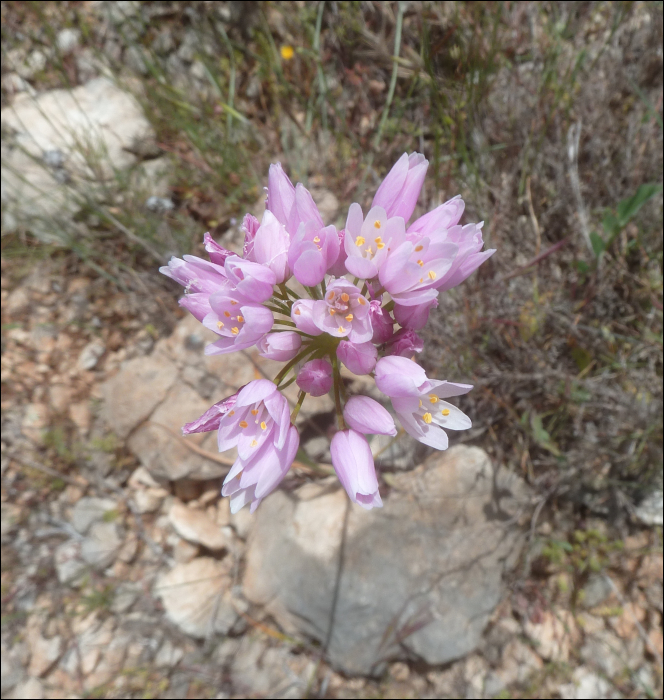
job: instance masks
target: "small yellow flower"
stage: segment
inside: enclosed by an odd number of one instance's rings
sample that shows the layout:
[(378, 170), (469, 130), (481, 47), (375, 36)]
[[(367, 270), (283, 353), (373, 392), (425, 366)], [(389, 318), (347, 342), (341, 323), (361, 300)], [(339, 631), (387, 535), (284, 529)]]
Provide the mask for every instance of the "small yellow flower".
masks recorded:
[(288, 45), (283, 45), (280, 50), (280, 53), (283, 60), (291, 60), (294, 56), (294, 50), (292, 46)]

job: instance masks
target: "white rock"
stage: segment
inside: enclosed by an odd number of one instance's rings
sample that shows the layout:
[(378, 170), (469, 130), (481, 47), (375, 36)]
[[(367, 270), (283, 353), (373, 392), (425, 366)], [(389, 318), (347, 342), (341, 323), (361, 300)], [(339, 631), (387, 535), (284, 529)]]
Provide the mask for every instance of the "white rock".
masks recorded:
[(118, 551), (122, 545), (122, 541), (119, 537), (115, 523), (109, 522), (96, 522), (91, 526), (89, 535), (83, 542), (81, 548), (81, 556), (86, 562), (95, 568), (99, 569), (103, 569), (109, 566), (114, 560)]
[(88, 567), (81, 558), (81, 542), (70, 541), (57, 546), (54, 553), (54, 561), (58, 580), (61, 584), (68, 585), (79, 585)]
[(564, 700), (599, 700), (605, 698), (614, 697), (611, 686), (606, 680), (582, 667), (580, 667), (574, 670), (572, 683), (564, 684), (560, 686), (560, 697)]
[(82, 497), (75, 505), (72, 512), (72, 525), (80, 534), (86, 534), (91, 525), (95, 522), (103, 520), (110, 513), (117, 508), (117, 504), (114, 500), (106, 498), (88, 497)]
[(525, 633), (533, 642), (538, 653), (542, 658), (556, 662), (568, 662), (570, 650), (579, 640), (578, 630), (573, 615), (568, 611), (559, 609), (543, 612), (541, 622), (535, 623), (528, 620), (524, 626)]
[(660, 489), (649, 494), (636, 509), (635, 513), (638, 519), (645, 524), (652, 527), (659, 526), (661, 527), (664, 523), (664, 492)]
[(44, 689), (42, 684), (37, 678), (28, 678), (27, 680), (17, 685), (12, 693), (9, 697), (15, 700), (41, 700), (44, 696)]
[(97, 365), (98, 361), (104, 353), (106, 349), (105, 345), (100, 340), (93, 340), (82, 349), (77, 362), (78, 368), (85, 371), (93, 369)]
[(180, 648), (174, 646), (170, 640), (166, 639), (161, 646), (155, 658), (154, 663), (155, 667), (171, 669), (177, 665), (184, 655), (184, 651)]
[(80, 38), (80, 31), (73, 28), (64, 28), (58, 32), (56, 39), (56, 44), (60, 52), (65, 55), (74, 51), (78, 45)]
[(205, 512), (188, 507), (179, 501), (175, 501), (169, 512), (169, 519), (176, 532), (186, 540), (202, 545), (213, 551), (227, 548), (229, 544), (225, 535), (220, 527), (207, 516)]
[(204, 638), (215, 631), (226, 635), (238, 618), (234, 608), (230, 587), (232, 582), (231, 575), (232, 562), (227, 558), (220, 562), (213, 559), (200, 557), (186, 564), (176, 564), (172, 570), (158, 579), (154, 594), (161, 598), (168, 618), (184, 632), (196, 638)]
[(166, 496), (168, 496), (168, 491), (161, 488), (150, 488), (137, 490), (133, 498), (138, 512), (143, 514), (156, 512), (161, 506)]
[(28, 672), (31, 676), (38, 677), (43, 676), (55, 663), (59, 659), (62, 652), (62, 637), (56, 636), (51, 639), (46, 639), (40, 634), (38, 629), (28, 630), (28, 642), (31, 654), (30, 663), (28, 668)]

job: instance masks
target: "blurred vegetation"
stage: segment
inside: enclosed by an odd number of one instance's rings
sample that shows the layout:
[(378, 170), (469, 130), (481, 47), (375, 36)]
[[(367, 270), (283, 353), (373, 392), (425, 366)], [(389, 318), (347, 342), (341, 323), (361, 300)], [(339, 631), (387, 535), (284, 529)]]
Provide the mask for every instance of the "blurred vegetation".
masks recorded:
[[(496, 459), (529, 480), (547, 506), (567, 503), (580, 518), (589, 513), (623, 519), (644, 494), (662, 485), (662, 4), (647, 2), (534, 3), (436, 2), (204, 2), (82, 3), (5, 2), (2, 7), (3, 59), (38, 48), (53, 58), (30, 79), (37, 90), (76, 85), (84, 76), (76, 54), (62, 55), (55, 40), (60, 27), (78, 28), (88, 61), (136, 94), (155, 130), (156, 153), (170, 158), (171, 213), (153, 213), (144, 206), (148, 194), (120, 173), (100, 197), (90, 197), (59, 245), (39, 242), (27, 229), (2, 236), (2, 252), (21, 261), (50, 255), (87, 268), (127, 290), (167, 289), (155, 274), (156, 259), (172, 253), (201, 253), (202, 232), (210, 229), (217, 238), (235, 235), (238, 220), (261, 199), (268, 163), (281, 160), (294, 180), (333, 192), (342, 203), (337, 224), (342, 227), (349, 202), (369, 203), (379, 181), (402, 151), (420, 150), (430, 159), (429, 174), (419, 205), (424, 211), (461, 192), (467, 204), (466, 220), (485, 220), (485, 242), (499, 252), (463, 286), (443, 295), (426, 332), (425, 363), (433, 375), (475, 384), (463, 407), (473, 418), (475, 429), (457, 439), (483, 445)], [(56, 433), (49, 447), (69, 459)], [(12, 99), (3, 87), (3, 106)]]

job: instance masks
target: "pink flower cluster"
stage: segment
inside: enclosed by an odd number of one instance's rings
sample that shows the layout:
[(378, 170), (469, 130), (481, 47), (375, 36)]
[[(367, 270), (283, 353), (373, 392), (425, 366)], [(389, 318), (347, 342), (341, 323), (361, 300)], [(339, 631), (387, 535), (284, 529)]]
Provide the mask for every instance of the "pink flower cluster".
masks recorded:
[[(346, 398), (340, 375), (340, 364), (356, 375), (372, 375), (379, 390), (388, 398), (405, 431), (424, 444), (442, 450), (449, 446), (446, 431), (470, 428), (471, 420), (446, 399), (469, 392), (472, 386), (430, 379), (412, 357), (424, 348), (418, 333), (425, 325), (440, 293), (461, 283), (496, 251), (483, 249), (482, 224), (459, 225), (465, 202), (457, 196), (409, 224), (427, 172), (428, 162), (420, 153), (403, 154), (383, 181), (366, 216), (357, 202), (350, 205), (344, 230), (325, 224), (308, 190), (301, 183), (294, 187), (279, 163), (269, 168), (266, 209), (261, 222), (247, 213), (242, 224), (245, 238), (242, 256), (224, 249), (205, 233), (204, 244), (210, 261), (192, 256), (172, 260), (160, 270), (186, 288), (180, 303), (219, 338), (205, 349), (206, 354), (223, 354), (255, 346), (263, 357), (285, 363), (275, 380), (255, 380), (208, 410), (203, 416), (183, 427), (184, 434), (217, 430), (219, 451), (237, 447), (238, 458), (225, 479), (222, 494), (230, 496), (232, 513), (249, 503), (252, 511), (282, 481), (299, 448), (299, 434), (293, 423), (305, 397), (334, 393), (339, 429), (331, 440), (332, 465), (351, 499), (366, 509), (382, 505), (371, 451), (366, 434), (397, 435), (393, 415), (377, 401), (364, 395)], [(281, 390), (294, 380), (301, 389), (293, 412)]]

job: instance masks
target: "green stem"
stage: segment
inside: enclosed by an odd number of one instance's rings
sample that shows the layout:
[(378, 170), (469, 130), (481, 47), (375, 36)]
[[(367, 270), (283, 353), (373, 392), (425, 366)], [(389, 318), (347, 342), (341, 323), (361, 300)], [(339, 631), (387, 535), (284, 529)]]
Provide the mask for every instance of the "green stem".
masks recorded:
[(316, 300), (320, 299), (317, 288), (312, 286), (313, 287), (306, 287), (311, 297)]
[(385, 311), (390, 312), (394, 309), (395, 303), (394, 299), (385, 304), (383, 307)]
[(300, 391), (298, 395), (298, 399), (297, 403), (292, 412), (290, 419), (291, 423), (294, 423), (296, 419), (303, 402), (306, 396), (306, 392)]
[(324, 278), (321, 282), (322, 296), (325, 297), (326, 293), (326, 285), (325, 280)]
[(334, 374), (334, 389), (336, 412), (340, 431), (346, 428), (343, 417), (343, 413), (341, 403), (340, 391), (341, 381), (339, 363), (336, 353), (331, 353), (330, 357), (332, 361)]
[(283, 294), (287, 297), (290, 295), (295, 300), (299, 299), (299, 296), (292, 290), (287, 286), (285, 282), (278, 285)]
[(275, 323), (278, 324), (287, 326), (292, 327), (296, 327), (295, 323), (291, 321), (281, 320), (275, 320)]
[(283, 379), (287, 374), (289, 370), (293, 367), (302, 359), (308, 355), (311, 351), (310, 345), (307, 345), (304, 349), (289, 362), (278, 374), (274, 381), (274, 383), (278, 386)]

